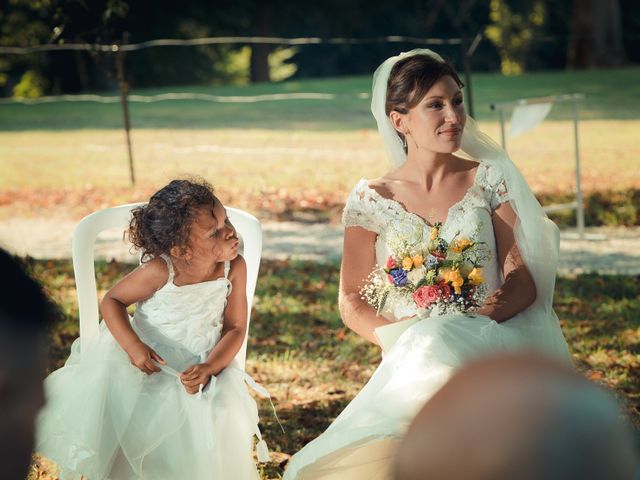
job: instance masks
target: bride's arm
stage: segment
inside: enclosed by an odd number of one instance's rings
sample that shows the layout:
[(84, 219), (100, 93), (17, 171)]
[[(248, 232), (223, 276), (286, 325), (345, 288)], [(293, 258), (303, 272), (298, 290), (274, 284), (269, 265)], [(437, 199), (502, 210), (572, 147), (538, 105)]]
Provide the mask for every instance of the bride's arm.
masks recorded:
[(375, 247), (376, 233), (357, 226), (345, 227), (343, 255), (340, 274), (339, 301), (339, 307), (342, 319), (345, 325), (358, 334), (373, 343), (378, 343), (374, 335), (374, 329), (389, 323), (384, 317), (378, 316), (373, 308), (362, 299), (360, 291), (366, 279), (375, 266)]
[(486, 315), (499, 323), (504, 322), (527, 308), (537, 299), (536, 287), (532, 276), (523, 260), (515, 240), (514, 230), (517, 220), (517, 216), (509, 202), (505, 202), (493, 211), (492, 220), (498, 257), (498, 265), (502, 270), (505, 280), (502, 286), (488, 299), (483, 307), (477, 313)]

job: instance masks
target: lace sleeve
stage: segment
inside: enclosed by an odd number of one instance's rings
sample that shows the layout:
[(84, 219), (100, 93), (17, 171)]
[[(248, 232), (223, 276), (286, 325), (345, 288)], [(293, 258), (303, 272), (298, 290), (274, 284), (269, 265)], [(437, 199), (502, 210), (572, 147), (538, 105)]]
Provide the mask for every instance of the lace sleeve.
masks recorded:
[(368, 186), (368, 180), (362, 179), (356, 185), (350, 193), (348, 197), (343, 211), (342, 220), (344, 227), (358, 226), (379, 234), (383, 232), (383, 222), (376, 213), (378, 209), (376, 208), (377, 204), (376, 197), (372, 195), (373, 191)]
[(485, 165), (482, 177), (478, 181), (485, 193), (487, 201), (492, 212), (503, 203), (510, 200), (510, 197), (508, 188), (502, 172), (494, 166)]

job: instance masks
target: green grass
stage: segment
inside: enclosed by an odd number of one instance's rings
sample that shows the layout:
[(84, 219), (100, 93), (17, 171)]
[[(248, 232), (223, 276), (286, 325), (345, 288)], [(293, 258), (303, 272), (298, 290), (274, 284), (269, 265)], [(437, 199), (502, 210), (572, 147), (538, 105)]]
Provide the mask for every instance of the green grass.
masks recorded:
[[(336, 302), (339, 265), (331, 263), (268, 261), (262, 263), (251, 324), (247, 370), (271, 391), (280, 418), (287, 432), (284, 436), (276, 423), (267, 401), (260, 401), (260, 416), (263, 430), (275, 459), (263, 469), (263, 478), (279, 478), (288, 457), (322, 432), (366, 382), (380, 360), (379, 350), (345, 328), (340, 321)], [(554, 303), (577, 367), (583, 374), (610, 389), (624, 405), (636, 429), (640, 428), (640, 277), (582, 275), (558, 280)], [(39, 261), (28, 259), (29, 268), (44, 283), (49, 294), (60, 307), (62, 318), (50, 330), (50, 370), (61, 366), (69, 351), (70, 343), (78, 334), (77, 305), (70, 261)], [(132, 267), (116, 263), (101, 263), (97, 265), (99, 290), (103, 292)], [(44, 475), (36, 478), (47, 480), (53, 478)]]
[[(293, 100), (250, 103), (214, 103), (199, 101), (170, 101), (151, 104), (131, 103), (132, 128), (208, 129), (213, 128), (251, 128), (317, 130), (353, 130), (376, 127), (369, 110), (370, 99), (360, 96), (370, 92), (372, 79), (368, 76), (354, 77), (290, 81), (279, 83), (251, 85), (242, 87), (228, 86), (211, 87), (201, 86), (135, 90), (131, 93), (146, 95), (173, 92), (190, 92), (247, 96), (276, 93), (329, 93), (337, 95), (333, 100)], [(495, 120), (498, 116), (488, 108), (491, 103), (519, 98), (578, 92), (584, 93), (588, 98), (579, 111), (582, 119), (637, 119), (640, 102), (640, 83), (636, 81), (640, 73), (640, 67), (620, 69), (571, 72), (560, 71), (527, 73), (518, 77), (506, 77), (499, 74), (477, 73), (472, 78), (472, 83), (476, 117), (480, 120)], [(102, 104), (75, 102), (33, 105), (0, 104), (0, 131), (35, 130), (118, 129), (122, 127), (122, 116), (119, 104)], [(553, 108), (550, 119), (570, 119), (571, 115), (570, 107), (560, 105)], [(98, 93), (118, 96), (116, 91)]]
[[(34, 105), (0, 104), (0, 218), (23, 216), (70, 216), (76, 219), (106, 205), (143, 200), (171, 179), (188, 175), (201, 175), (215, 184), (225, 202), (251, 211), (263, 217), (291, 218), (310, 209), (315, 220), (335, 219), (349, 190), (360, 177), (375, 178), (386, 171), (389, 165), (369, 110), (369, 99), (361, 97), (370, 90), (370, 77), (351, 77), (252, 85), (244, 87), (188, 87), (135, 91), (144, 95), (172, 91), (216, 93), (221, 96), (311, 92), (336, 94), (333, 100), (292, 100), (236, 104), (181, 101), (131, 105), (133, 154), (137, 181), (135, 189), (130, 187), (127, 152), (119, 104), (65, 103)], [(587, 94), (587, 100), (581, 110), (580, 141), (583, 189), (589, 194), (610, 191), (614, 202), (603, 201), (595, 223), (631, 225), (639, 223), (634, 197), (639, 189), (640, 150), (633, 141), (640, 126), (640, 83), (636, 82), (640, 67), (600, 71), (530, 73), (516, 78), (493, 74), (477, 74), (473, 80), (474, 97), (482, 129), (496, 140), (500, 137), (496, 113), (489, 110), (488, 103), (522, 97), (581, 91)], [(569, 195), (574, 190), (573, 127), (567, 107), (558, 105), (536, 130), (509, 141), (509, 152), (536, 194), (550, 201)]]

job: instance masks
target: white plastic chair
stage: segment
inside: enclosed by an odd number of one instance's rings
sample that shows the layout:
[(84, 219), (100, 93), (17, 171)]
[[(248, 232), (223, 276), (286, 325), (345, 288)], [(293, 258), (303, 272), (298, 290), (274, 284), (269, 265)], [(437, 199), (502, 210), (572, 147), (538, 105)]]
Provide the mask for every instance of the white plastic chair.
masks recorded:
[[(131, 218), (131, 210), (145, 203), (133, 203), (109, 208), (95, 212), (82, 219), (76, 227), (72, 240), (72, 258), (78, 298), (81, 352), (86, 351), (99, 334), (99, 313), (94, 261), (94, 252), (95, 240), (99, 233), (105, 230), (118, 227), (125, 229)], [(253, 216), (241, 210), (227, 207), (227, 213), (243, 242), (243, 253), (247, 266), (247, 279), (246, 290), (248, 310), (247, 331), (243, 344), (236, 357), (241, 368), (245, 367), (246, 354), (251, 308), (257, 280), (262, 248), (262, 230), (260, 222)]]

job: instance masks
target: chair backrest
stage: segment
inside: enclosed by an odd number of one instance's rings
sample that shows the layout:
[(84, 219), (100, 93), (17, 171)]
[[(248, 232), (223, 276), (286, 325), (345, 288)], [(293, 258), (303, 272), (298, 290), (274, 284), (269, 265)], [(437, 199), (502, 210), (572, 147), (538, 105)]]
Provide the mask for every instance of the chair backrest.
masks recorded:
[[(81, 352), (86, 351), (99, 334), (99, 313), (94, 261), (94, 247), (96, 238), (101, 231), (118, 227), (126, 228), (131, 218), (131, 212), (133, 208), (143, 205), (145, 203), (133, 203), (114, 207), (94, 212), (81, 220), (75, 229), (72, 240), (72, 257), (77, 291), (79, 310)], [(244, 369), (252, 303), (256, 285), (262, 249), (262, 229), (259, 221), (253, 216), (241, 210), (227, 207), (227, 214), (242, 240), (243, 246), (243, 253), (247, 266), (247, 279), (246, 290), (248, 310), (247, 327), (247, 333), (242, 346), (236, 357), (240, 365)]]

